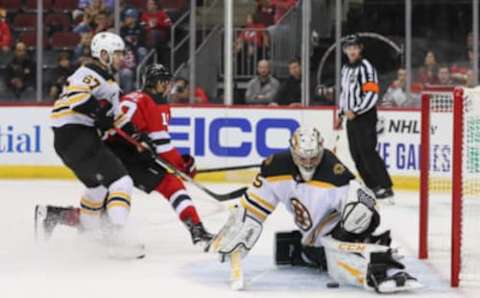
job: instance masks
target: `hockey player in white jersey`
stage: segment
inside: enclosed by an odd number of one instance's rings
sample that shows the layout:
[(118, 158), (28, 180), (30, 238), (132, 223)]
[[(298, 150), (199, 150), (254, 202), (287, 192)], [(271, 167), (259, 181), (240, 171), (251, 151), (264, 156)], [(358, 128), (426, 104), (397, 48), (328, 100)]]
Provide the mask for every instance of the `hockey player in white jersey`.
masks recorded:
[[(130, 206), (133, 182), (126, 169), (119, 159), (105, 146), (101, 139), (102, 133), (107, 131), (114, 127), (119, 127), (134, 135), (134, 127), (121, 112), (119, 105), (120, 89), (113, 76), (113, 72), (119, 68), (124, 56), (125, 45), (121, 37), (113, 33), (102, 32), (95, 35), (91, 42), (92, 61), (78, 68), (68, 79), (58, 100), (56, 100), (50, 116), (54, 134), (54, 146), (55, 150), (66, 166), (72, 170), (76, 176), (86, 187), (80, 201), (81, 209), (80, 220), (83, 229), (89, 231), (98, 230), (101, 226), (101, 213), (105, 205), (108, 216), (108, 233), (107, 242), (113, 247), (123, 247), (132, 246), (121, 241), (122, 229), (127, 222)], [(140, 258), (143, 254), (141, 246), (134, 246), (139, 249), (130, 249), (126, 252)]]
[(213, 241), (210, 249), (220, 254), (221, 261), (228, 260), (234, 253), (246, 256), (261, 235), (263, 223), (279, 203), (283, 203), (294, 218), (298, 231), (276, 234), (275, 260), (277, 264), (312, 266), (325, 270), (337, 282), (362, 287), (384, 293), (412, 290), (420, 286), (416, 279), (407, 273), (390, 246), (390, 231), (377, 235), (373, 235), (380, 222), (380, 217), (375, 208), (375, 196), (370, 190), (355, 180), (353, 175), (336, 157), (331, 151), (323, 148), (323, 142), (319, 132), (316, 128), (301, 127), (293, 135), (290, 141), (290, 150), (282, 153), (275, 154), (264, 161), (260, 171), (252, 185), (236, 207), (225, 225)]

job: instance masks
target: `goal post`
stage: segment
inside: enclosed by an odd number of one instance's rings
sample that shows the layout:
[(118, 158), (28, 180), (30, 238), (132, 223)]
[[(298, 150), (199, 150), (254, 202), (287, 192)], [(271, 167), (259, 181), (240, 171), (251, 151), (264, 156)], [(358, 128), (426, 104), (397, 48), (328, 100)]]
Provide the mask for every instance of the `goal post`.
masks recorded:
[[(450, 282), (452, 287), (458, 287), (464, 276), (473, 276), (477, 280), (480, 275), (480, 253), (479, 247), (480, 239), (476, 240), (480, 227), (480, 88), (472, 89), (457, 87), (438, 87), (425, 89), (422, 93), (421, 128), (420, 185), (419, 220), (419, 259), (425, 259), (430, 258), (431, 254), (441, 250), (447, 252), (440, 258), (450, 257)], [(449, 208), (448, 212), (442, 211)], [(436, 218), (431, 214), (435, 213)]]

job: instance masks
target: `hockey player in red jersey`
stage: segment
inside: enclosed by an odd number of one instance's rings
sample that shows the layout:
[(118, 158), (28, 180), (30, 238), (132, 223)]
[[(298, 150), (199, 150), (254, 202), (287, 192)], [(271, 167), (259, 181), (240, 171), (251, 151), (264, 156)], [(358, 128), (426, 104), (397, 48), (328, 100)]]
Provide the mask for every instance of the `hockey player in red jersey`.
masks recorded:
[[(170, 73), (163, 65), (155, 64), (147, 67), (144, 73), (142, 90), (128, 94), (122, 97), (120, 106), (122, 111), (131, 121), (135, 126), (138, 132), (136, 138), (145, 144), (161, 158), (176, 166), (177, 168), (193, 177), (196, 171), (193, 157), (189, 155), (181, 155), (176, 148), (172, 145), (168, 129), (171, 112), (166, 97), (172, 77)], [(205, 230), (191, 198), (187, 192), (183, 183), (178, 177), (168, 173), (154, 162), (154, 157), (151, 153), (146, 151), (139, 153), (135, 147), (116, 135), (112, 135), (105, 142), (110, 149), (123, 163), (134, 181), (136, 187), (148, 193), (155, 191), (161, 194), (168, 200), (180, 219), (190, 231), (193, 243), (203, 242), (208, 243), (213, 236)], [(44, 228), (45, 233), (49, 236), (57, 224), (62, 224), (72, 226), (79, 226), (78, 215), (80, 209), (71, 207), (36, 206), (36, 224)]]

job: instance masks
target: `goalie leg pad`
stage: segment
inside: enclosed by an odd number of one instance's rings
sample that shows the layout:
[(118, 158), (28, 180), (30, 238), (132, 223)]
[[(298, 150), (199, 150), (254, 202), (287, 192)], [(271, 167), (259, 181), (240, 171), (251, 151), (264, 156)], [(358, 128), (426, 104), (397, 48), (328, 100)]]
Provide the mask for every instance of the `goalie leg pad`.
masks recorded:
[(404, 271), (405, 266), (397, 261), (393, 256), (391, 250), (384, 252), (372, 252), (370, 255), (370, 261), (367, 272), (367, 282), (364, 286), (368, 289), (373, 289), (378, 293), (390, 293), (411, 290), (420, 288), (421, 284), (416, 279), (406, 272)]

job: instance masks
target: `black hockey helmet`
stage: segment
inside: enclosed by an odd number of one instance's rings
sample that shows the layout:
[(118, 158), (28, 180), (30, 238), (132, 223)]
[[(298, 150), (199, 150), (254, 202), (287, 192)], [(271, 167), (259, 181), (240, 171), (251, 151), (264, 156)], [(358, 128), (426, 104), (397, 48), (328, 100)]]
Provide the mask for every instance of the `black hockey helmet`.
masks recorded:
[(361, 37), (357, 34), (353, 34), (346, 36), (343, 42), (342, 48), (344, 49), (350, 46), (355, 45), (361, 46), (362, 44), (360, 38)]
[(164, 66), (161, 64), (151, 64), (146, 67), (143, 73), (142, 80), (143, 84), (142, 89), (149, 88), (153, 88), (159, 80), (160, 81), (164, 81), (168, 82), (172, 79), (172, 75), (168, 69), (168, 68)]

